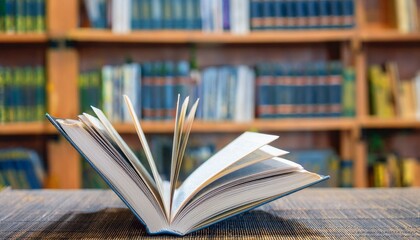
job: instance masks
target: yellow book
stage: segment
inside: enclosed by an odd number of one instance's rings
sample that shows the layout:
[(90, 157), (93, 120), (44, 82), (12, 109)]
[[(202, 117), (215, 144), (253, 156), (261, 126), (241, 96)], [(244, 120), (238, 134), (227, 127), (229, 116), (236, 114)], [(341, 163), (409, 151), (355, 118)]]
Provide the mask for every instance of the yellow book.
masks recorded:
[(401, 112), (401, 116), (402, 118), (413, 119), (415, 118), (415, 97), (414, 82), (410, 80), (404, 80), (400, 82), (401, 90), (400, 94)]

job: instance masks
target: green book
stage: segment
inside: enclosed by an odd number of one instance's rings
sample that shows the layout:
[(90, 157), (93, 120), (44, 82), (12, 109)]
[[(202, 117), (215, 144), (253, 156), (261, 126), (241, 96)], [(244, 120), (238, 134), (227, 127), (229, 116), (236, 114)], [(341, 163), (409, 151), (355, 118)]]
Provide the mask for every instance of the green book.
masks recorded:
[(16, 28), (15, 17), (16, 13), (15, 8), (16, 7), (13, 0), (4, 0), (5, 4), (5, 15), (4, 19), (5, 23), (5, 32), (10, 33), (11, 33), (15, 32)]
[(0, 0), (0, 33), (4, 32), (5, 30), (5, 0)]
[(16, 28), (16, 32), (21, 33), (27, 32), (26, 31), (26, 27), (25, 20), (26, 22), (25, 15), (25, 6), (26, 0), (17, 0), (19, 1), (15, 1), (16, 15), (15, 13)]
[(4, 68), (0, 66), (0, 123), (2, 123), (6, 122), (6, 107), (5, 109), (6, 103), (6, 88), (4, 74)]
[(13, 100), (15, 111), (15, 121), (24, 121), (25, 111), (24, 105), (25, 99), (24, 80), (25, 82), (24, 77), (25, 75), (22, 67), (18, 67), (14, 69), (14, 81), (13, 86), (14, 84)]
[(31, 67), (26, 67), (23, 69), (24, 75), (23, 86), (25, 98), (24, 105), (24, 121), (36, 121), (35, 114), (34, 84), (35, 86), (33, 79), (33, 68)]
[(46, 83), (44, 67), (38, 66), (36, 67), (35, 68), (35, 74), (34, 72), (35, 78), (35, 109), (36, 107), (35, 112), (36, 112), (35, 117), (37, 121), (42, 121), (44, 120), (45, 108), (45, 104), (46, 98), (45, 89)]
[(4, 69), (4, 73), (5, 95), (6, 102), (5, 106), (6, 116), (6, 120), (7, 122), (11, 122), (15, 121), (15, 115), (13, 99), (14, 89), (13, 80), (13, 76), (14, 74), (12, 68), (8, 67)]
[(32, 0), (35, 1), (35, 5), (34, 10), (35, 8), (35, 13), (34, 15), (36, 20), (35, 23), (35, 31), (39, 33), (41, 33), (45, 32), (45, 27), (46, 29), (45, 22), (45, 0)]
[(355, 115), (355, 100), (356, 102), (355, 95), (355, 72), (353, 68), (345, 68), (343, 72), (343, 92), (342, 97), (343, 97), (342, 101), (343, 105), (343, 116), (348, 117), (354, 117)]
[(24, 0), (24, 23), (26, 32), (32, 32), (35, 30), (34, 23), (35, 25), (34, 10), (34, 0)]

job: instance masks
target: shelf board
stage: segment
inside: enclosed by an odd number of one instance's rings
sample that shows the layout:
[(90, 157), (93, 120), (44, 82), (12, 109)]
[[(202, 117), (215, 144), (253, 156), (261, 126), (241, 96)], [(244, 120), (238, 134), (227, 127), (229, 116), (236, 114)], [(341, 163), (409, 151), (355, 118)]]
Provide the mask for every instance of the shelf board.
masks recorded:
[(0, 43), (43, 43), (48, 41), (48, 36), (44, 33), (32, 33), (12, 34), (7, 34), (1, 33), (0, 36)]
[(0, 135), (31, 135), (36, 134), (34, 135), (41, 134), (45, 134), (46, 130), (45, 123), (41, 122), (37, 122), (29, 123), (23, 122), (25, 123), (1, 123), (0, 126)]
[(367, 42), (391, 42), (395, 41), (399, 42), (404, 41), (420, 41), (420, 32), (410, 33), (403, 33), (397, 30), (385, 30), (374, 29), (370, 30), (365, 30), (361, 31), (360, 37), (362, 41)]
[(236, 35), (228, 33), (204, 33), (201, 31), (164, 30), (150, 31), (136, 31), (126, 34), (115, 34), (110, 30), (86, 29), (76, 29), (70, 31), (67, 36), (70, 40), (82, 42), (95, 42), (128, 43), (239, 43), (280, 43), (309, 42), (318, 42), (347, 41), (353, 39), (355, 32), (354, 30), (307, 30), (285, 31), (268, 31), (254, 32), (244, 35)]
[[(265, 132), (286, 131), (320, 131), (343, 130), (352, 130), (355, 126), (355, 120), (346, 118), (338, 119), (290, 119), (274, 120), (270, 119), (264, 120), (255, 120), (251, 122), (237, 123), (239, 122), (215, 121), (213, 122), (196, 120), (193, 125), (192, 132), (199, 133), (234, 133), (248, 131), (261, 131)], [(173, 121), (142, 121), (141, 124), (145, 133), (163, 133), (161, 134), (173, 133), (174, 124)], [(122, 134), (128, 134), (135, 133), (134, 125), (125, 123), (127, 124), (116, 124), (114, 125), (118, 132)]]
[(378, 118), (370, 117), (372, 118), (367, 118), (359, 120), (359, 123), (362, 128), (368, 128), (366, 129), (373, 128), (371, 129), (388, 128), (420, 128), (420, 121), (419, 121), (415, 119), (406, 119), (396, 118), (388, 119)]

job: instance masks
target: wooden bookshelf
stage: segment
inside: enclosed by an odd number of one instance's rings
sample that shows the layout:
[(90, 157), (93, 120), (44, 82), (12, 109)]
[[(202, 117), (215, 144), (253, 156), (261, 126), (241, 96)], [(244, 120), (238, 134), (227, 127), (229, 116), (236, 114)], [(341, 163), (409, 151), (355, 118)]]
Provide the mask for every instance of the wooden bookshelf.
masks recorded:
[(46, 134), (46, 128), (45, 123), (41, 122), (36, 122), (34, 123), (1, 123), (0, 126), (0, 135), (4, 136), (23, 135)]
[[(255, 120), (251, 122), (246, 122), (242, 123), (238, 122), (216, 121), (208, 122), (210, 121), (195, 120), (192, 128), (192, 132), (197, 133), (238, 133), (246, 131), (276, 132), (297, 131), (331, 131), (350, 130), (356, 127), (355, 120), (344, 118), (342, 119), (296, 119), (274, 120)], [(142, 127), (145, 133), (152, 134), (169, 134), (173, 133), (174, 125), (173, 119), (169, 121), (141, 121)], [(119, 133), (126, 134), (135, 134), (136, 132), (134, 126), (129, 123), (124, 124), (115, 124), (115, 127)]]
[(420, 32), (418, 33), (402, 33), (396, 30), (388, 29), (374, 29), (372, 30), (363, 30), (358, 37), (361, 41), (366, 42), (420, 42)]
[(359, 124), (361, 128), (374, 129), (398, 129), (407, 128), (416, 129), (420, 129), (420, 121), (419, 121), (415, 119), (406, 119), (396, 118), (388, 119), (369, 117), (371, 118), (366, 118), (359, 120)]
[(14, 43), (12, 44), (19, 43), (46, 43), (49, 39), (46, 33), (34, 33), (14, 34), (8, 34), (0, 33), (0, 43)]
[[(227, 51), (209, 49), (197, 57), (208, 57), (210, 65), (220, 60), (237, 63), (248, 64), (251, 58), (263, 56), (270, 60), (287, 60), (291, 57), (307, 60), (312, 58), (326, 60), (337, 57), (347, 64), (356, 67), (356, 117), (351, 119), (347, 118), (321, 119), (316, 118), (300, 119), (257, 119), (248, 123), (195, 121), (192, 131), (196, 133), (212, 133), (227, 134), (248, 131), (273, 132), (315, 132), (330, 131), (339, 132), (338, 150), (343, 158), (354, 160), (354, 182), (356, 187), (367, 187), (367, 167), (366, 152), (368, 148), (360, 132), (366, 129), (420, 129), (420, 122), (415, 120), (399, 119), (377, 119), (369, 116), (368, 84), (366, 76), (369, 65), (396, 56), (399, 48), (410, 45), (402, 55), (410, 54), (412, 46), (420, 42), (420, 33), (400, 33), (386, 19), (386, 0), (356, 1), (357, 26), (350, 30), (317, 30), (271, 31), (252, 32), (246, 35), (235, 35), (228, 33), (204, 33), (200, 31), (136, 31), (126, 34), (115, 34), (110, 30), (98, 30), (78, 27), (81, 0), (47, 0), (47, 34), (0, 34), (0, 43), (7, 52), (2, 55), (13, 55), (10, 49), (15, 48), (16, 55), (25, 55), (25, 49), (19, 50), (23, 43), (33, 45), (44, 53), (44, 60), (48, 78), (48, 113), (61, 118), (73, 118), (79, 114), (77, 81), (79, 70), (83, 65), (96, 64), (99, 58), (123, 58), (133, 50), (135, 56), (143, 56), (143, 51), (153, 45), (165, 44), (165, 49), (159, 57), (167, 55), (174, 56), (186, 56), (189, 44), (220, 46), (226, 47)], [(48, 161), (54, 169), (53, 174), (57, 176), (67, 176), (53, 187), (74, 188), (80, 187), (80, 175), (79, 156), (72, 147), (60, 138), (56, 141), (49, 138), (47, 151)], [(46, 135), (57, 134), (55, 128), (48, 122), (40, 123), (12, 123), (0, 124), (0, 136), (7, 141), (15, 136), (28, 135)], [(171, 134), (173, 127), (173, 121), (143, 121), (142, 125), (146, 134)], [(74, 46), (63, 46), (47, 49), (45, 44), (40, 48), (38, 43), (46, 43), (52, 40), (67, 40), (77, 42)], [(116, 130), (122, 134), (135, 134), (135, 130), (131, 124), (116, 124)], [(405, 59), (398, 55), (398, 59), (411, 73), (416, 66), (409, 58)], [(72, 168), (62, 162), (62, 154), (69, 156), (68, 163), (72, 163)], [(157, 47), (146, 52), (145, 57), (154, 56), (152, 51), (161, 51)], [(389, 44), (381, 54), (377, 54), (381, 49), (380, 44)], [(184, 49), (168, 53), (167, 48)], [(253, 45), (257, 47), (251, 51), (244, 48)], [(19, 56), (12, 56), (11, 59), (20, 62)], [(257, 51), (258, 47), (264, 47), (263, 51)]]
[(355, 30), (326, 30), (286, 31), (252, 32), (246, 35), (235, 35), (228, 33), (204, 33), (201, 31), (173, 31), (169, 30), (145, 31), (135, 31), (125, 34), (115, 34), (110, 30), (86, 29), (76, 29), (68, 31), (67, 38), (79, 42), (96, 42), (119, 43), (213, 43), (236, 44), (241, 44), (250, 43), (254, 44), (263, 43), (282, 43), (311, 42), (328, 42), (349, 41), (354, 39), (356, 35)]

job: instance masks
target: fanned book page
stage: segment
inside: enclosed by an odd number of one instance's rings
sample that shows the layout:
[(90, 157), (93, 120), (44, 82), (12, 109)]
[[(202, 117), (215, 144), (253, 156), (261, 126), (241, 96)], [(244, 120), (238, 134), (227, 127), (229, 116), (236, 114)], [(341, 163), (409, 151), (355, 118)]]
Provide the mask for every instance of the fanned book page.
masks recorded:
[(102, 111), (92, 106), (95, 116), (84, 113), (76, 119), (63, 119), (55, 118), (47, 114), (47, 117), (58, 130), (92, 166), (143, 224), (150, 234), (163, 234), (184, 235), (198, 230), (235, 215), (305, 188), (329, 178), (305, 170), (299, 165), (280, 157), (288, 152), (268, 145), (279, 137), (278, 136), (252, 132), (245, 132), (207, 160), (195, 170), (177, 187), (181, 167), (198, 104), (198, 99), (188, 111), (190, 98), (186, 98), (181, 104), (178, 96), (171, 158), (163, 162), (170, 162), (170, 171), (169, 184), (162, 179), (137, 115), (129, 98), (124, 95), (124, 100), (133, 123), (149, 166), (143, 164), (125, 142)]

